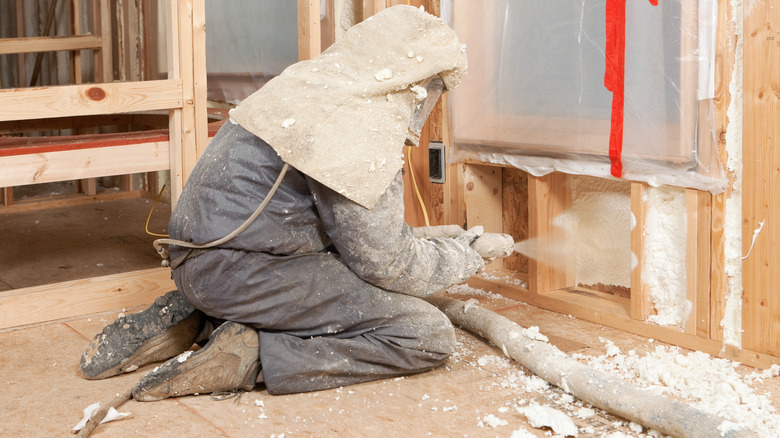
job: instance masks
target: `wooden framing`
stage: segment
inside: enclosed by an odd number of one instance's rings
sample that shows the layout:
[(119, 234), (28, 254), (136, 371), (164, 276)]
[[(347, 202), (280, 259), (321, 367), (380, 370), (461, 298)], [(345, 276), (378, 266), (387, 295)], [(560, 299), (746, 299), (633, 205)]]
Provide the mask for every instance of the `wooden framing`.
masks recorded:
[(16, 155), (0, 157), (0, 165), (4, 170), (0, 175), (0, 186), (13, 186), (80, 179), (122, 174), (164, 170), (169, 170), (169, 147), (167, 139), (138, 140), (139, 142), (124, 145), (38, 153), (31, 155)]
[[(502, 211), (502, 171), (500, 167), (486, 166), (467, 166), (464, 170), (463, 178), (465, 191), (464, 196), (464, 202), (470, 207), (466, 211), (466, 227), (470, 228), (476, 225), (482, 226), (485, 232), (503, 232), (503, 217), (491, 213), (495, 211)], [(504, 263), (500, 258), (487, 264), (486, 269), (499, 267)]]
[[(761, 220), (767, 221), (750, 256), (744, 260), (743, 349), (724, 343), (720, 325), (729, 289), (724, 257), (725, 206), (732, 190), (716, 196), (693, 190), (685, 190), (686, 232), (686, 291), (694, 309), (682, 328), (661, 327), (646, 321), (652, 310), (642, 278), (643, 227), (646, 214), (643, 197), (644, 184), (631, 183), (631, 209), (637, 224), (631, 234), (631, 249), (640, 261), (632, 271), (630, 298), (578, 287), (562, 271), (530, 260), (523, 268), (517, 259), (491, 265), (491, 278), (474, 278), (469, 283), (538, 306), (696, 350), (762, 367), (780, 362), (780, 297), (776, 292), (780, 276), (771, 266), (780, 264), (780, 248), (772, 242), (780, 227), (777, 197), (779, 156), (768, 139), (780, 138), (778, 120), (780, 101), (770, 92), (771, 73), (780, 70), (780, 11), (752, 0), (745, 6), (744, 29), (744, 153), (743, 254)], [(103, 84), (19, 91), (35, 101), (69, 95), (68, 110), (91, 115), (135, 106), (164, 108), (170, 111), (169, 167), (176, 178), (174, 186), (177, 193), (205, 143), (200, 118), (205, 80), (200, 48), (203, 38), (203, 0), (179, 0), (171, 2), (172, 25), (170, 79), (157, 83)], [(564, 174), (519, 177), (510, 170), (478, 163), (448, 165), (445, 186), (431, 186), (424, 177), (417, 178), (432, 224), (451, 223), (468, 226), (483, 225), (489, 231), (501, 231), (532, 238), (542, 236), (551, 228), (551, 219), (569, 206)], [(170, 287), (166, 270), (153, 270), (0, 294), (0, 328), (89, 312), (139, 303)], [(731, 99), (728, 88), (732, 80), (735, 39), (729, 23), (734, 14), (728, 1), (719, 0), (717, 40), (717, 64), (714, 107), (721, 162), (726, 160), (725, 134), (730, 122), (725, 114)], [(302, 60), (313, 57), (322, 49), (319, 1), (299, 0), (299, 53)], [(412, 170), (419, 175), (427, 171), (427, 140), (442, 140), (448, 148), (450, 139), (446, 112), (441, 106), (436, 109), (419, 148), (412, 153)], [(26, 117), (58, 117), (57, 106), (33, 105), (0, 93), (0, 120), (18, 120), (5, 109), (9, 103), (19, 105)], [(74, 313), (80, 302), (58, 291), (64, 287), (70, 293), (85, 289), (102, 305)], [(401, 1), (364, 0), (362, 11), (365, 16)], [(407, 217), (411, 225), (421, 225), (417, 200), (407, 194)], [(88, 92), (95, 87), (106, 93), (103, 99), (90, 98)], [(525, 190), (526, 204), (521, 206), (513, 199)], [(438, 0), (425, 2), (431, 11), (438, 11)], [(98, 102), (109, 96), (125, 103)], [(40, 317), (28, 317), (39, 312), (33, 309), (49, 309)], [(160, 86), (159, 92), (149, 94), (149, 86)], [(122, 100), (130, 93), (139, 100)], [(30, 169), (19, 172), (23, 176), (35, 171)]]
[[(102, 83), (111, 81), (113, 74), (111, 67), (111, 26), (108, 17), (109, 5), (107, 1), (91, 0), (92, 24), (92, 33), (82, 34), (80, 17), (86, 12), (80, 0), (71, 0), (66, 3), (70, 8), (70, 28), (72, 36), (48, 36), (48, 30), (45, 30), (46, 35), (38, 37), (25, 37), (25, 3), (20, 0), (16, 1), (16, 23), (18, 38), (4, 38), (0, 44), (0, 53), (11, 54), (16, 53), (18, 66), (17, 75), (18, 88), (26, 85), (25, 54), (36, 53), (36, 64), (31, 82), (36, 82), (43, 52), (70, 51), (70, 75), (73, 84), (81, 84), (84, 80), (81, 50), (92, 50), (94, 54), (93, 78), (90, 82)], [(80, 190), (88, 196), (94, 195), (96, 191), (96, 180), (86, 179), (79, 182)], [(13, 204), (13, 187), (4, 187), (5, 195), (5, 206)], [(53, 18), (55, 2), (52, 2), (52, 7), (49, 11), (49, 17)], [(76, 133), (84, 133), (77, 129)]]
[(652, 305), (649, 295), (649, 291), (642, 279), (643, 252), (645, 236), (644, 232), (646, 215), (646, 210), (644, 201), (646, 185), (639, 183), (631, 183), (631, 210), (636, 222), (631, 232), (631, 252), (638, 259), (631, 272), (631, 317), (636, 320), (646, 320), (652, 313)]
[[(742, 278), (744, 290), (742, 304), (742, 345), (747, 349), (780, 356), (780, 270), (776, 269), (780, 262), (780, 248), (775, 237), (780, 233), (780, 190), (780, 151), (778, 147), (780, 136), (780, 96), (777, 92), (780, 67), (780, 11), (776, 2), (747, 1), (744, 7), (743, 36), (744, 45), (743, 78), (743, 123), (742, 148), (743, 152), (742, 205)], [(761, 229), (754, 241), (754, 231)]]
[[(686, 292), (693, 309), (682, 327), (662, 327), (646, 321), (655, 312), (642, 276), (646, 208), (644, 198), (645, 184), (631, 182), (631, 211), (637, 223), (631, 233), (631, 250), (638, 260), (631, 273), (631, 296), (627, 299), (578, 287), (564, 277), (564, 273), (530, 260), (527, 275), (513, 267), (493, 270), (488, 278), (474, 278), (469, 283), (541, 307), (636, 333), (666, 342), (761, 367), (780, 363), (780, 296), (777, 292), (780, 276), (772, 266), (780, 263), (780, 248), (771, 243), (780, 228), (780, 214), (776, 213), (780, 181), (776, 171), (780, 158), (770, 140), (779, 137), (780, 99), (768, 92), (771, 72), (780, 70), (780, 35), (777, 31), (780, 13), (766, 5), (752, 2), (744, 6), (745, 56), (743, 143), (744, 164), (742, 194), (742, 253), (747, 255), (755, 233), (765, 221), (749, 256), (743, 258), (742, 347), (724, 343), (721, 322), (732, 284), (726, 271), (724, 253), (727, 244), (724, 235), (726, 205), (735, 192), (731, 189), (717, 196), (691, 189), (685, 189), (686, 265)], [(729, 122), (726, 113), (731, 98), (727, 85), (731, 83), (735, 57), (734, 47), (737, 37), (728, 33), (734, 12), (726, 2), (719, 1), (720, 10), (716, 44), (718, 61), (714, 105), (717, 132), (701, 131), (702, 142), (713, 136), (720, 144), (722, 163), (728, 158), (724, 148)], [(528, 224), (530, 238), (542, 236), (549, 232), (550, 220), (568, 201), (565, 197), (564, 182), (554, 180), (565, 177), (553, 174), (542, 177), (528, 176)], [(472, 177), (468, 181), (486, 185), (481, 188), (452, 184), (451, 191), (464, 190), (466, 217), (492, 224), (502, 217), (515, 213), (507, 210), (512, 203), (504, 200), (501, 210), (496, 208), (497, 203), (468, 196), (470, 191), (481, 193), (495, 189), (495, 182)], [(462, 172), (466, 175), (478, 174), (486, 165), (479, 163), (465, 163)], [(710, 108), (701, 102), (699, 115), (708, 117)], [(503, 232), (511, 232), (505, 219)], [(516, 286), (527, 279), (528, 287)], [(699, 130), (708, 125), (699, 122)]]
[[(111, 53), (111, 42), (109, 38), (102, 38), (102, 46), (100, 50), (94, 52), (95, 78), (102, 79), (102, 82), (109, 82), (113, 80), (113, 67)], [(93, 25), (99, 35), (108, 35), (111, 31), (111, 18), (108, 12), (110, 8), (109, 0), (93, 0), (93, 9), (97, 8), (102, 13), (93, 15)]]
[(685, 193), (686, 211), (686, 270), (688, 274), (686, 278), (687, 298), (692, 304), (692, 309), (684, 328), (685, 333), (709, 339), (711, 322), (710, 315), (711, 291), (710, 281), (711, 269), (711, 223), (712, 195), (708, 192), (686, 189)]
[(174, 289), (175, 285), (171, 279), (169, 269), (157, 268), (148, 270), (118, 274), (1, 292), (0, 295), (0, 329), (24, 325), (135, 306), (151, 302), (162, 293)]
[(321, 42), (320, 7), (320, 2), (317, 0), (298, 0), (298, 32), (299, 36), (298, 47), (298, 52), (299, 60), (307, 60), (315, 58), (322, 51)]
[[(640, 259), (631, 272), (631, 297), (627, 298), (577, 286), (566, 274), (568, 270), (529, 261), (528, 275), (513, 267), (490, 265), (491, 275), (484, 277), (473, 277), (468, 284), (487, 290), (540, 307), (628, 331), (673, 344), (760, 367), (767, 367), (780, 361), (776, 355), (752, 349), (742, 349), (726, 344), (711, 335), (711, 328), (718, 321), (712, 321), (710, 276), (711, 252), (710, 246), (712, 197), (709, 193), (685, 189), (686, 230), (686, 289), (693, 308), (683, 327), (664, 327), (647, 322), (647, 317), (654, 313), (653, 305), (648, 296), (647, 287), (643, 282), (641, 256), (644, 243), (643, 230), (646, 213), (644, 197), (645, 184), (632, 183), (631, 203), (636, 222), (631, 234), (631, 251)], [(502, 168), (476, 163), (466, 163), (464, 172), (466, 176), (466, 216), (476, 222), (469, 225), (488, 224), (492, 227), (507, 213), (507, 203), (497, 202), (486, 195), (504, 192), (495, 178), (480, 178), (479, 175), (500, 173)], [(528, 224), (530, 237), (544, 237), (550, 230), (551, 218), (564, 210), (568, 200), (563, 190), (565, 175), (553, 173), (542, 177), (528, 176)], [(503, 232), (511, 233), (504, 222)], [(472, 197), (469, 191), (479, 193)]]
[(71, 51), (93, 49), (93, 50), (102, 48), (102, 37), (93, 35), (78, 35), (69, 37), (39, 37), (17, 38), (0, 38), (0, 55), (9, 54), (13, 54), (32, 53), (44, 51)]
[[(553, 173), (540, 177), (529, 177), (528, 190), (529, 237), (536, 237), (538, 245), (546, 247), (550, 244), (546, 241), (554, 235), (552, 219), (564, 212), (570, 205), (570, 197), (566, 187), (566, 174)], [(567, 278), (570, 269), (560, 270), (531, 258), (528, 263), (529, 269), (529, 290), (535, 293), (544, 293), (571, 285), (571, 278)]]
[[(143, 139), (126, 144), (54, 151), (38, 154), (0, 156), (1, 185), (16, 185), (34, 182), (65, 180), (166, 169), (171, 171), (173, 204), (177, 200), (187, 176), (207, 144), (205, 48), (205, 0), (171, 0), (168, 47), (169, 67), (168, 79), (136, 82), (111, 82), (110, 74), (113, 68), (110, 57), (104, 56), (96, 60), (96, 68), (107, 82), (84, 85), (57, 86), (0, 90), (0, 122), (52, 118), (80, 115), (100, 115), (133, 111), (164, 110), (169, 112), (169, 138)], [(13, 290), (1, 293), (0, 327), (8, 327), (147, 303), (173, 287), (168, 269), (161, 268), (85, 280)], [(91, 38), (70, 38), (41, 41), (18, 41), (12, 50), (32, 51), (34, 42), (45, 43), (35, 51), (56, 49), (71, 50), (78, 44), (97, 45), (97, 40)], [(110, 29), (109, 2), (105, 0), (92, 0), (102, 13), (93, 19), (97, 29)], [(111, 45), (107, 38), (101, 38), (101, 51), (107, 51)]]
[[(25, 27), (24, 23), (23, 4), (23, 0), (16, 0), (15, 4), (17, 13), (16, 18), (17, 31), (23, 36)], [(20, 78), (26, 78), (25, 56), (22, 52), (17, 55), (17, 76)]]
[[(713, 204), (709, 193), (689, 189), (685, 191), (686, 213), (686, 246), (687, 298), (692, 304), (692, 310), (682, 330), (674, 327), (661, 327), (644, 321), (655, 312), (648, 296), (648, 290), (642, 279), (642, 250), (644, 246), (644, 232), (645, 208), (643, 198), (644, 184), (632, 183), (632, 212), (636, 219), (636, 225), (632, 231), (631, 246), (639, 261), (632, 270), (631, 283), (631, 296), (629, 300), (624, 300), (580, 288), (565, 287), (548, 294), (545, 300), (534, 299), (530, 292), (521, 294), (524, 300), (551, 310), (566, 312), (578, 317), (622, 329), (677, 345), (698, 350), (750, 364), (765, 367), (780, 361), (776, 356), (765, 352), (738, 348), (726, 344), (711, 334), (713, 326), (719, 326), (719, 320), (713, 320), (711, 282), (711, 267), (712, 259), (711, 238), (712, 224), (711, 213)], [(502, 290), (514, 289), (509, 286), (499, 285)], [(570, 306), (579, 303), (582, 307)]]
[[(734, 13), (731, 9), (731, 3), (726, 0), (718, 0), (718, 10), (725, 12), (718, 14), (715, 51), (719, 54), (721, 68), (715, 69), (715, 95), (713, 101), (715, 112), (716, 133), (715, 138), (718, 143), (719, 160), (725, 164), (728, 160), (728, 155), (726, 149), (726, 139), (729, 122), (726, 111), (731, 104), (731, 94), (728, 86), (730, 82), (736, 56), (737, 36), (727, 31), (732, 26), (731, 21)], [(725, 313), (725, 300), (729, 293), (729, 283), (726, 271), (725, 250), (726, 252), (725, 225), (726, 220), (725, 213), (727, 200), (733, 195), (733, 189), (735, 182), (735, 176), (730, 170), (727, 174), (730, 184), (723, 193), (713, 196), (712, 201), (711, 230), (711, 242), (710, 313), (710, 321), (722, 321)], [(723, 341), (723, 327), (719, 324), (710, 324), (710, 338), (719, 341)]]
[[(631, 273), (631, 297), (627, 298), (578, 287), (560, 270), (529, 260), (526, 268), (515, 260), (504, 261), (504, 265), (490, 264), (491, 276), (471, 279), (470, 284), (538, 306), (629, 331), (673, 344), (762, 367), (780, 362), (780, 295), (776, 292), (780, 277), (771, 267), (780, 263), (780, 248), (771, 244), (780, 225), (779, 214), (774, 214), (779, 184), (776, 168), (780, 159), (768, 139), (778, 138), (780, 102), (769, 90), (769, 72), (780, 70), (780, 34), (776, 33), (780, 13), (768, 6), (751, 2), (744, 6), (745, 61), (745, 130), (743, 134), (745, 159), (743, 197), (743, 253), (747, 253), (754, 233), (763, 219), (767, 222), (758, 237), (752, 254), (743, 261), (744, 298), (742, 311), (743, 345), (739, 347), (724, 343), (721, 323), (731, 283), (725, 268), (725, 205), (733, 193), (731, 188), (717, 196), (691, 189), (685, 189), (685, 214), (686, 292), (693, 309), (682, 327), (662, 327), (646, 321), (655, 311), (642, 278), (643, 231), (646, 215), (643, 183), (631, 183), (631, 211), (637, 222), (631, 233), (631, 250), (638, 260)], [(502, 231), (518, 236), (538, 238), (550, 232), (550, 220), (568, 206), (565, 175), (553, 174), (542, 177), (527, 176), (526, 192), (518, 191), (518, 179), (496, 178), (501, 169), (484, 163), (468, 162), (448, 167), (448, 182), (442, 190), (429, 190), (442, 199), (433, 199), (431, 217), (442, 218), (443, 222), (469, 226), (482, 225), (492, 230), (500, 223)], [(719, 0), (716, 51), (714, 114), (716, 132), (691, 117), (693, 107), (687, 107), (686, 126), (698, 126), (700, 142), (705, 144), (712, 138), (719, 143), (721, 157), (699, 156), (704, 165), (719, 158), (724, 165), (728, 157), (725, 151), (726, 131), (730, 122), (726, 115), (731, 99), (728, 86), (732, 81), (737, 37), (731, 33), (734, 12), (727, 1)], [(699, 102), (699, 120), (707, 121), (712, 113), (708, 102)], [(680, 78), (687, 92), (695, 92), (696, 81), (691, 75)], [(687, 5), (683, 20), (695, 20), (696, 9), (693, 3)], [(447, 125), (447, 116), (440, 116), (431, 126)], [(527, 211), (527, 224), (518, 219), (518, 211)], [(690, 41), (683, 38), (681, 50), (690, 51)], [(407, 199), (407, 209), (415, 207), (416, 202)], [(449, 135), (439, 135), (449, 147)], [(516, 205), (517, 200), (528, 205)]]
[(7, 121), (52, 118), (67, 116), (100, 115), (98, 114), (181, 108), (184, 98), (182, 94), (183, 82), (180, 78), (162, 80), (137, 82), (115, 82), (111, 83), (45, 87), (24, 89), (0, 89), (0, 120)]
[[(169, 129), (166, 135), (136, 136), (119, 144), (101, 145), (102, 138), (90, 147), (45, 151), (34, 154), (0, 154), (0, 185), (14, 185), (167, 169), (171, 172), (172, 200), (175, 204), (187, 177), (208, 143), (205, 59), (205, 0), (170, 0), (168, 9), (171, 20), (168, 24), (168, 79), (140, 81), (111, 82), (111, 56), (96, 58), (96, 73), (108, 78), (102, 83), (26, 89), (0, 90), (0, 122), (36, 125), (36, 120), (58, 121), (67, 116), (92, 115), (99, 117), (120, 112), (162, 110), (169, 112)], [(166, 268), (161, 268), (14, 290), (0, 293), (0, 329), (149, 303), (157, 296), (175, 287)], [(32, 46), (45, 41), (17, 41), (16, 46), (5, 51), (71, 50), (89, 44), (93, 50), (108, 53), (111, 46), (109, 38), (91, 38), (64, 38), (60, 41), (45, 40), (46, 46)], [(319, 27), (319, 1), (299, 1), (302, 11), (308, 14), (301, 28)], [(303, 52), (315, 57), (320, 49), (319, 31), (299, 40)], [(110, 15), (103, 13), (93, 19), (95, 29), (110, 29)], [(106, 12), (110, 6), (108, 0), (93, 0), (93, 5)], [(3, 191), (3, 202), (8, 203), (7, 191)]]

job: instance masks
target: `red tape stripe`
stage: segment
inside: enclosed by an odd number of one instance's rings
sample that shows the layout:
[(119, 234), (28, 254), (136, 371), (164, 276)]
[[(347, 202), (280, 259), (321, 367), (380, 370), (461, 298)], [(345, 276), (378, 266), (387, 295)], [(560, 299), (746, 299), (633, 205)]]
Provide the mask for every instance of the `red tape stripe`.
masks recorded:
[(622, 177), (622, 161), (624, 100), (625, 52), (625, 20), (626, 0), (607, 0), (606, 7), (606, 23), (605, 70), (604, 86), (613, 94), (611, 116), (609, 148), (609, 156), (611, 164), (611, 174), (616, 177)]
[[(624, 112), (625, 47), (626, 0), (607, 0), (605, 17), (606, 31), (605, 62), (605, 69), (604, 86), (613, 93), (609, 147), (609, 155), (611, 166), (611, 174), (616, 177), (621, 177), (623, 172), (622, 165), (623, 132)], [(653, 6), (658, 6), (658, 0), (649, 0)]]

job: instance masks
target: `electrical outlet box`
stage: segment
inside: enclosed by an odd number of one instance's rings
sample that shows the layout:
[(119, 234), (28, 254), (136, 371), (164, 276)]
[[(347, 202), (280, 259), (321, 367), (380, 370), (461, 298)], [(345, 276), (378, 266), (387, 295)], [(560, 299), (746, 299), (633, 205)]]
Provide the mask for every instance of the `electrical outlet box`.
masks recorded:
[(445, 183), (446, 177), (446, 168), (445, 147), (442, 142), (430, 142), (428, 148), (429, 179), (431, 183), (436, 183), (441, 184)]

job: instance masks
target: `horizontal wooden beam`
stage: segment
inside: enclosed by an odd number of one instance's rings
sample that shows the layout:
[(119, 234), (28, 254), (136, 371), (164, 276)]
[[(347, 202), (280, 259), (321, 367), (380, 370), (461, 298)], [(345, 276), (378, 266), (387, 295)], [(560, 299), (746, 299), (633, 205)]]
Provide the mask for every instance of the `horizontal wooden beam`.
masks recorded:
[(89, 49), (100, 49), (102, 46), (102, 37), (91, 35), (81, 35), (77, 36), (41, 37), (15, 38), (0, 38), (0, 55), (8, 54), (29, 53), (55, 51), (69, 51)]
[[(80, 132), (95, 132), (94, 129), (100, 127), (108, 127), (113, 128), (118, 132), (124, 132), (128, 126), (142, 126), (145, 131), (160, 129), (166, 129), (166, 137), (169, 125), (170, 113), (164, 109), (157, 111), (148, 111), (141, 113), (105, 114), (82, 117), (64, 117), (34, 120), (28, 120), (6, 121), (0, 122), (0, 137), (11, 134), (19, 134), (31, 132), (58, 130), (83, 130)], [(217, 108), (207, 108), (209, 137), (213, 137), (221, 126), (229, 117), (227, 109)], [(18, 143), (33, 141), (32, 137), (24, 138), (14, 137)], [(0, 140), (0, 144), (7, 142)]]
[(0, 329), (8, 328), (107, 311), (151, 303), (156, 297), (176, 288), (170, 277), (170, 270), (166, 268), (151, 269), (71, 281), (7, 291), (0, 294)]
[(157, 129), (159, 130), (134, 131), (122, 133), (100, 134), (89, 134), (69, 136), (8, 137), (0, 137), (0, 156), (42, 154), (40, 153), (84, 149), (94, 149), (113, 146), (133, 145), (137, 144), (169, 141), (168, 129)]
[(87, 195), (83, 193), (74, 193), (76, 192), (40, 197), (30, 197), (14, 201), (12, 205), (0, 206), (0, 214), (14, 213), (45, 210), (49, 210), (54, 208), (71, 207), (108, 201), (130, 199), (135, 199), (145, 197), (145, 193), (140, 190), (118, 191), (109, 190), (97, 193), (93, 195)]
[[(609, 298), (604, 294), (579, 288), (552, 291), (542, 294), (531, 293), (526, 289), (516, 286), (513, 282), (517, 273), (509, 270), (491, 270), (491, 279), (474, 276), (467, 282), (471, 286), (502, 295), (508, 298), (548, 310), (561, 313), (670, 344), (707, 353), (714, 356), (736, 361), (759, 368), (768, 368), (774, 364), (780, 364), (780, 358), (757, 352), (740, 349), (720, 342), (684, 333), (679, 328), (662, 326), (632, 319), (630, 305), (627, 300), (616, 297)], [(503, 277), (507, 280), (498, 280)]]
[(182, 83), (180, 79), (161, 80), (136, 82), (123, 82), (30, 88), (0, 90), (0, 121), (55, 118), (56, 117), (91, 115), (182, 108)]
[(32, 132), (37, 132), (57, 130), (82, 130), (79, 132), (95, 132), (93, 128), (108, 126), (120, 131), (127, 129), (126, 126), (139, 126), (150, 127), (144, 129), (168, 129), (169, 115), (167, 111), (156, 111), (140, 113), (95, 115), (84, 117), (64, 117), (35, 120), (0, 121), (0, 136), (12, 134), (22, 134)]
[(149, 142), (125, 145), (20, 155), (0, 156), (0, 187), (6, 187), (105, 176), (118, 175), (170, 169), (168, 140)]

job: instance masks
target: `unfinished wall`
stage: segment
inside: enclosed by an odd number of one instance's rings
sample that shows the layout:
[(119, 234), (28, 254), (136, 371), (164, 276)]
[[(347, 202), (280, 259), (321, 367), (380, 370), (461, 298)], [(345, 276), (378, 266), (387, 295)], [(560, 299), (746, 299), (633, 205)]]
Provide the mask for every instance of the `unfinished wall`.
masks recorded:
[(645, 199), (647, 211), (645, 221), (642, 275), (656, 314), (648, 316), (648, 321), (661, 325), (673, 325), (682, 327), (686, 321), (693, 304), (687, 300), (686, 265), (686, 202), (684, 190), (672, 187), (651, 188), (645, 189)]
[(727, 278), (727, 295), (724, 316), (720, 324), (722, 328), (724, 342), (741, 347), (742, 280), (742, 268), (741, 264), (742, 248), (742, 117), (743, 77), (742, 73), (743, 57), (743, 23), (742, 0), (730, 2), (733, 8), (732, 23), (735, 37), (734, 46), (734, 68), (728, 88), (731, 95), (731, 101), (727, 111), (728, 123), (726, 138), (727, 168), (732, 179), (729, 193), (725, 205), (724, 247), (725, 271)]
[[(73, 26), (77, 27), (84, 33), (94, 33), (89, 19), (92, 7), (91, 2), (82, 2), (82, 10), (74, 22), (72, 21), (73, 9), (72, 1), (53, 2), (45, 0), (25, 0), (23, 4), (19, 2), (6, 1), (0, 2), (0, 38), (55, 36), (67, 36), (72, 34)], [(65, 51), (18, 54), (10, 54), (0, 55), (0, 87), (5, 88), (31, 86), (31, 78), (35, 76), (35, 85), (47, 85), (75, 83), (72, 69), (69, 65), (70, 53)], [(87, 79), (93, 76), (93, 65), (90, 57), (85, 57), (82, 73)], [(23, 5), (23, 11), (18, 8)], [(45, 27), (48, 21), (49, 27)]]
[(630, 186), (627, 182), (580, 176), (573, 176), (569, 178), (571, 194), (571, 207), (553, 220), (554, 225), (567, 233), (568, 241), (575, 259), (574, 274), (576, 284), (589, 286), (600, 285), (629, 288), (632, 259), (630, 248), (631, 210)]
[(778, 145), (780, 133), (780, 7), (777, 2), (763, 2), (752, 0), (744, 2), (743, 34), (737, 37), (744, 43), (744, 59), (742, 63), (743, 118), (742, 122), (743, 174), (742, 220), (741, 224), (742, 250), (741, 258), (743, 295), (741, 313), (742, 347), (749, 350), (764, 352), (780, 357), (780, 261), (780, 247), (777, 243), (780, 230), (780, 171), (780, 149)]

